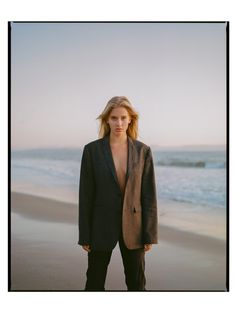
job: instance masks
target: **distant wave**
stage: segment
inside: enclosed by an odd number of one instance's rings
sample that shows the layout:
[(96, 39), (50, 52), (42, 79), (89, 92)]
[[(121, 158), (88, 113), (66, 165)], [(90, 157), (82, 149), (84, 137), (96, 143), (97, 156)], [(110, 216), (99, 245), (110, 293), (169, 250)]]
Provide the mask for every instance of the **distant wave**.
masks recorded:
[(38, 167), (27, 165), (22, 165), (14, 164), (14, 168), (19, 169), (32, 171), (40, 173), (47, 175), (55, 176), (63, 178), (70, 178), (74, 176), (74, 174), (69, 173), (64, 169), (58, 170), (54, 168), (47, 166), (49, 167), (36, 166)]
[(35, 175), (39, 178), (46, 175), (48, 177), (59, 179), (63, 179), (68, 181), (73, 182), (77, 181), (79, 170), (79, 163), (77, 162), (58, 161), (53, 161), (49, 160), (46, 162), (43, 160), (36, 160), (38, 161), (33, 160), (16, 160), (12, 161), (12, 169), (13, 173), (17, 171), (18, 173), (21, 172), (22, 176), (27, 174), (27, 173), (31, 175)]
[(211, 206), (215, 206), (219, 208), (220, 209), (225, 209), (226, 207), (226, 203), (224, 199), (218, 198), (213, 198), (205, 200), (197, 198), (187, 198), (187, 196), (186, 194), (186, 198), (183, 196), (170, 196), (166, 199), (182, 203), (200, 205)]
[[(190, 152), (184, 151), (153, 151), (153, 157), (154, 163), (158, 166), (185, 168), (226, 169), (226, 157), (225, 152), (189, 151)], [(13, 161), (22, 161), (21, 166), (32, 166), (36, 168), (42, 167), (44, 171), (49, 165), (54, 169), (54, 163), (63, 162), (68, 163), (73, 162), (77, 163), (81, 161), (82, 151), (83, 150), (79, 149), (40, 149), (30, 150), (14, 151), (13, 149), (11, 156)], [(61, 167), (55, 170), (61, 171)]]
[(210, 168), (217, 169), (226, 168), (226, 163), (214, 162), (196, 161), (185, 161), (181, 160), (169, 161), (165, 160), (167, 161), (157, 161), (155, 164), (159, 166), (166, 166), (170, 167), (171, 166), (175, 167), (194, 168)]
[[(225, 169), (227, 164), (224, 152), (157, 152), (153, 151), (153, 159), (158, 169), (157, 174), (158, 194), (160, 198), (174, 200), (181, 202), (187, 202), (199, 204), (203, 204), (225, 208), (226, 200), (226, 173)], [(81, 155), (79, 150), (56, 150), (27, 151), (18, 152), (11, 155), (11, 176), (12, 182), (29, 182), (35, 186), (44, 187), (62, 187), (78, 189), (80, 170)]]

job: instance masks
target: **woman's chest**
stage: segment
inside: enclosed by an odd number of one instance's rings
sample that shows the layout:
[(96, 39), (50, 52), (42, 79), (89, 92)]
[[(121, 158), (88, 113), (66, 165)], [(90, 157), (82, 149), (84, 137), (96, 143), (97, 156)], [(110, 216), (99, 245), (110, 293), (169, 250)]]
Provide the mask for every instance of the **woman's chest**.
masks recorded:
[(114, 163), (115, 169), (116, 167), (116, 172), (120, 174), (125, 174), (127, 169), (127, 159), (128, 155), (127, 146), (123, 146), (121, 147), (111, 147), (112, 156)]

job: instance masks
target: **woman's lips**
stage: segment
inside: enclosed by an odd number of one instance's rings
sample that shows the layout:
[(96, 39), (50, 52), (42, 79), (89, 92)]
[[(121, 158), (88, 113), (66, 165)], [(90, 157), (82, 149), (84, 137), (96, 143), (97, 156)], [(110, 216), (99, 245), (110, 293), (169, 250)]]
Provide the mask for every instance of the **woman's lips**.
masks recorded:
[(122, 129), (120, 129), (116, 128), (116, 131), (122, 131)]

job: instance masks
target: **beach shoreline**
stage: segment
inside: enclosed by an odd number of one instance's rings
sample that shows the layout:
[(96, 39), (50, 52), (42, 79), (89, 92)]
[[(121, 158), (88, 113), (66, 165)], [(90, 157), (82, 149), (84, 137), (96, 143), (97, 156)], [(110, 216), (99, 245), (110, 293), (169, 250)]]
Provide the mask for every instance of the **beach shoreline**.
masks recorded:
[[(218, 208), (195, 204), (166, 200), (158, 200), (158, 224), (175, 229), (215, 238), (226, 241), (226, 212), (217, 217), (216, 216), (217, 211), (219, 212)], [(63, 195), (59, 198), (56, 197), (52, 198), (46, 194), (37, 195), (37, 194), (15, 191), (11, 191), (11, 206), (12, 210), (23, 215), (27, 218), (58, 222), (78, 223), (78, 202), (73, 198), (69, 200), (67, 194)]]
[[(11, 232), (11, 260), (12, 290), (83, 290), (87, 261), (87, 257), (81, 246), (77, 245), (78, 237), (78, 204), (70, 203), (22, 193), (11, 192), (11, 215), (12, 219)], [(181, 230), (168, 222), (168, 210), (171, 214), (170, 207), (162, 210), (159, 219), (159, 243), (153, 247), (150, 253), (146, 254), (147, 269), (146, 273), (149, 290), (225, 290), (226, 258), (226, 240), (193, 232), (187, 229)], [(107, 283), (107, 290), (126, 290), (123, 275), (122, 262), (117, 244), (113, 254), (113, 261), (109, 267)], [(67, 268), (68, 263), (72, 266)]]

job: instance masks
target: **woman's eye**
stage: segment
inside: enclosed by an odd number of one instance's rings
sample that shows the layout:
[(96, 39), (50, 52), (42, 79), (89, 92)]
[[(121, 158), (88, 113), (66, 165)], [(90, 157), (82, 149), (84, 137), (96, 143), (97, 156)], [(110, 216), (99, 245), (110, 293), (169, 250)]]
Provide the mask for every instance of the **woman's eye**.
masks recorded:
[[(128, 118), (126, 117), (121, 117), (122, 120), (126, 120)], [(110, 118), (113, 120), (117, 120), (117, 118), (115, 117)]]

